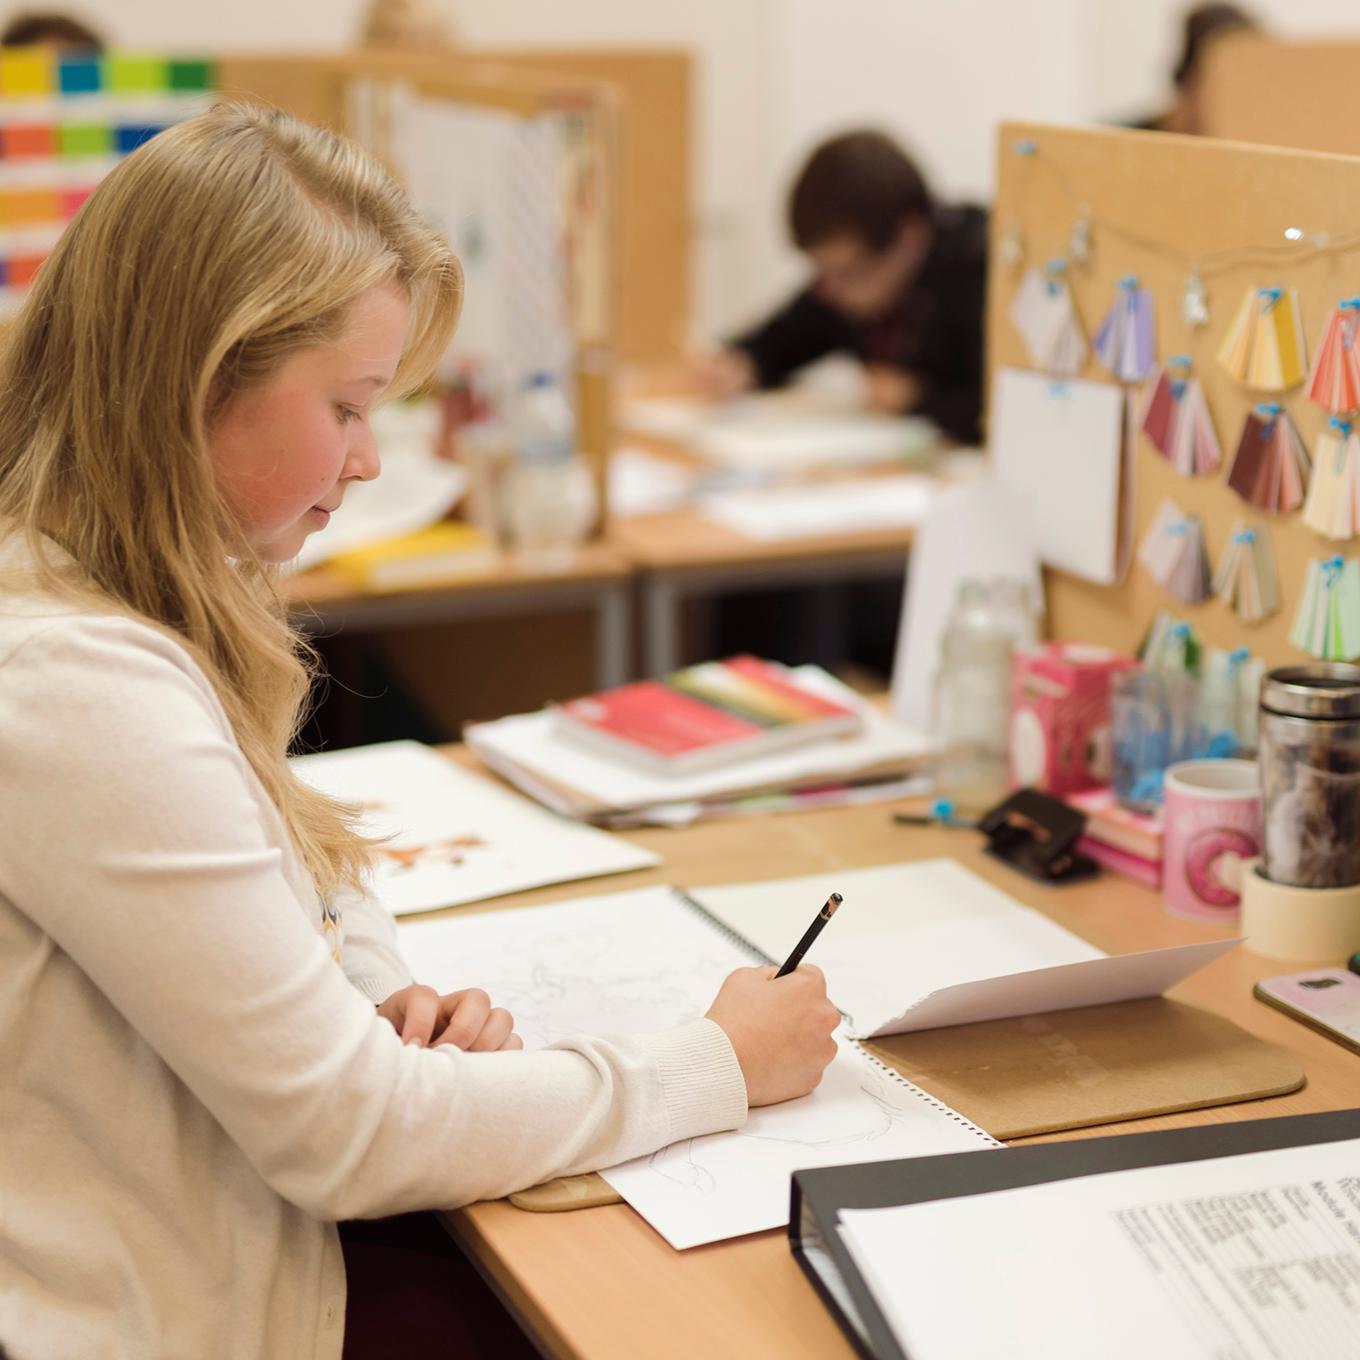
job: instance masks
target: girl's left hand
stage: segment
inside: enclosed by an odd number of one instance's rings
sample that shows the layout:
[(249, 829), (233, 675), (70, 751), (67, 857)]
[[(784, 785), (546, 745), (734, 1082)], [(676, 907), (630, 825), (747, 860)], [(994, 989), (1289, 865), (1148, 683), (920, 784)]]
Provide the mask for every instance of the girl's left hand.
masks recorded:
[(405, 1043), (426, 1046), (450, 1044), (469, 1052), (511, 1051), (524, 1048), (522, 1039), (513, 1032), (513, 1017), (506, 1009), (491, 1006), (489, 996), (480, 989), (466, 989), (442, 996), (429, 987), (416, 984), (395, 992), (377, 1007), (377, 1013), (391, 1023)]

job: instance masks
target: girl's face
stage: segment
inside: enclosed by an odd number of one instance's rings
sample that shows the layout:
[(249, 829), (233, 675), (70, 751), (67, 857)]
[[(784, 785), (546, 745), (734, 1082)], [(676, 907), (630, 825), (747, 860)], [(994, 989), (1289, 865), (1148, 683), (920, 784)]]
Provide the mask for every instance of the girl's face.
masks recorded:
[(220, 413), (208, 437), (216, 483), (257, 555), (266, 562), (284, 562), (297, 554), (308, 534), (323, 528), (341, 502), (348, 482), (376, 478), (381, 466), (369, 422), (371, 408), (391, 383), (403, 351), (409, 310), (405, 295), (393, 285), (380, 285), (363, 294), (352, 307), (342, 332), (332, 341), (305, 347), (293, 353), (267, 382), (236, 394)]

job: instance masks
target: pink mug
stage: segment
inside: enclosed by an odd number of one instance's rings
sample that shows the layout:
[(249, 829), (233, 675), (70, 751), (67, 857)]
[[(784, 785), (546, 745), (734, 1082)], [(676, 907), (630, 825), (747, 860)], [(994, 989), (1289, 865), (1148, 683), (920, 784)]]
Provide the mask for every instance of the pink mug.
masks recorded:
[(1235, 922), (1239, 911), (1243, 863), (1260, 854), (1262, 831), (1262, 800), (1256, 762), (1236, 759), (1205, 759), (1177, 763), (1166, 770), (1164, 784), (1163, 892), (1165, 908), (1175, 916)]

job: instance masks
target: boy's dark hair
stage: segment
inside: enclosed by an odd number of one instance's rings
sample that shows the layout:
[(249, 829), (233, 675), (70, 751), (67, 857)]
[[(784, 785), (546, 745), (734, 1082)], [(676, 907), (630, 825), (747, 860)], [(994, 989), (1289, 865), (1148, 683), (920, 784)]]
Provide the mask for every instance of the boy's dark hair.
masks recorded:
[(789, 224), (794, 243), (805, 251), (841, 234), (856, 237), (876, 252), (890, 244), (905, 219), (931, 214), (932, 199), (923, 177), (913, 161), (886, 135), (869, 129), (842, 134), (822, 144), (812, 153), (793, 186), (789, 203)]
[(1172, 74), (1174, 85), (1181, 86), (1196, 73), (1206, 48), (1210, 41), (1231, 32), (1256, 30), (1258, 26), (1255, 20), (1238, 6), (1228, 3), (1208, 3), (1198, 5), (1186, 13), (1183, 20), (1182, 51)]
[(101, 39), (87, 26), (77, 19), (61, 13), (32, 11), (21, 13), (9, 21), (0, 33), (0, 47), (46, 44), (79, 49), (101, 50), (103, 46)]

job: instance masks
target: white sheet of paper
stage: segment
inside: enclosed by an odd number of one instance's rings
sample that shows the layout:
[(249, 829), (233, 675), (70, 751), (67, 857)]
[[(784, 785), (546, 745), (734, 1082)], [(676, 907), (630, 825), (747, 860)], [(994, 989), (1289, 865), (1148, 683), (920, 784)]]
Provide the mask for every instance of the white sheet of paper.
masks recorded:
[(1118, 385), (1072, 379), (1056, 382), (1043, 374), (1006, 368), (996, 375), (989, 439), (997, 480), (1031, 504), (1037, 547), (1045, 563), (1098, 584), (1115, 584), (1119, 573), (1120, 478), (1123, 453), (1124, 392)]
[[(747, 952), (664, 887), (534, 907), (401, 924), (399, 944), (414, 976), (443, 992), (476, 985), (510, 1010), (527, 1047), (540, 1047), (571, 1035), (657, 1032), (703, 1015), (727, 972), (753, 962)], [(606, 1179), (677, 1249), (786, 1224), (791, 1171), (805, 1167), (988, 1148), (994, 1141), (846, 1043), (816, 1091), (807, 1097), (754, 1111), (743, 1129), (685, 1141), (606, 1172)]]
[(1178, 946), (1126, 955), (1096, 958), (973, 981), (937, 989), (880, 1025), (875, 1033), (883, 1035), (916, 1031), (1157, 996), (1240, 943), (1237, 938)]
[(458, 502), (466, 490), (467, 476), (464, 466), (438, 458), (432, 453), (440, 418), (433, 402), (412, 406), (399, 402), (379, 409), (374, 418), (374, 433), (382, 459), (382, 475), (374, 480), (349, 484), (343, 502), (326, 527), (308, 538), (291, 566), (298, 571), (313, 567), (344, 551), (410, 533), (441, 520)]
[(841, 415), (801, 415), (792, 420), (769, 419), (727, 423), (703, 432), (697, 440), (698, 450), (709, 460), (729, 469), (748, 471), (768, 469), (779, 471), (833, 465), (865, 465), (898, 461), (926, 451), (938, 438), (934, 426), (921, 418), (858, 413)]
[(620, 420), (623, 427), (639, 433), (684, 441), (710, 462), (733, 471), (783, 473), (821, 466), (853, 466), (896, 461), (922, 454), (939, 440), (934, 424), (920, 417), (896, 417), (851, 408), (816, 391), (794, 390), (749, 395), (720, 405), (691, 399), (636, 399), (622, 404)]
[(1028, 583), (1035, 607), (1042, 607), (1043, 591), (1039, 560), (1030, 523), (1028, 497), (1020, 497), (991, 478), (941, 491), (931, 504), (913, 543), (892, 678), (892, 712), (901, 720), (919, 729), (929, 729), (932, 719), (932, 689), (945, 628), (962, 580), (1006, 578)]
[(702, 906), (768, 956), (781, 962), (816, 910), (834, 890), (845, 900), (808, 955), (826, 974), (829, 997), (850, 1017), (853, 1035), (874, 1035), (912, 1003), (943, 987), (1060, 964), (1104, 959), (1102, 952), (1033, 909), (1027, 908), (954, 860), (938, 859), (797, 877), (770, 882), (697, 888), (690, 893)]
[(463, 769), (418, 743), (404, 741), (297, 757), (291, 762), (300, 778), (334, 797), (363, 806), (362, 830), (374, 836), (392, 837), (378, 848), (372, 886), (376, 897), (396, 915), (470, 903), (535, 887), (650, 867), (660, 862), (659, 855), (610, 834), (556, 816), (524, 798)]
[(901, 475), (831, 483), (718, 493), (704, 498), (700, 503), (700, 514), (755, 541), (772, 542), (842, 533), (913, 527), (921, 522), (940, 486), (934, 479), (921, 476)]
[(867, 1057), (857, 1046), (841, 1039), (837, 1055), (814, 1092), (799, 1100), (753, 1110), (741, 1130), (687, 1140), (602, 1173), (605, 1179), (678, 1250), (788, 1224), (791, 1173), (805, 1168), (984, 1150), (997, 1144), (972, 1124), (928, 1099), (915, 1087)]
[(608, 479), (609, 510), (612, 515), (622, 518), (665, 512), (687, 505), (693, 498), (700, 475), (692, 468), (632, 448), (622, 448), (614, 451), (609, 458)]
[(803, 779), (844, 777), (881, 762), (925, 756), (932, 749), (929, 739), (919, 731), (887, 718), (817, 667), (795, 667), (798, 682), (812, 685), (832, 699), (854, 705), (863, 717), (864, 729), (859, 735), (815, 743), (712, 770), (683, 775), (656, 774), (594, 752), (555, 733), (556, 720), (551, 712), (520, 715), (472, 726), (466, 731), (467, 744), (494, 768), (549, 806), (562, 805), (561, 797), (534, 781), (534, 775), (560, 782), (606, 807), (624, 810), (719, 797), (738, 789), (784, 787)]
[(1227, 1360), (1316, 1360), (1360, 1354), (1360, 1139), (1074, 1178), (1030, 1187), (881, 1209), (847, 1210), (840, 1215), (842, 1237), (904, 1351), (917, 1360), (1004, 1355), (1010, 1360)]

